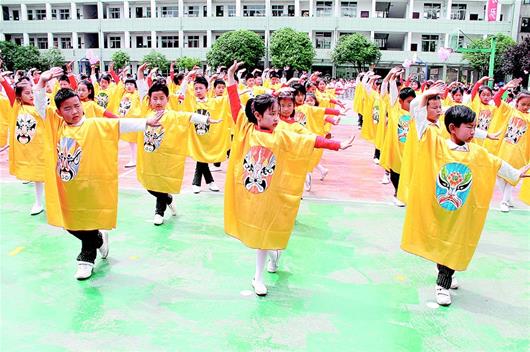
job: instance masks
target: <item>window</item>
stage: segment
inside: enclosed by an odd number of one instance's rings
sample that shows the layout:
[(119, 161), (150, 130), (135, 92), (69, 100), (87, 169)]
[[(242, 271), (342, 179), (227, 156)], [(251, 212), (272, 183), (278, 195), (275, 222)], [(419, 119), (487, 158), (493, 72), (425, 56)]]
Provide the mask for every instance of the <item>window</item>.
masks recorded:
[(62, 20), (69, 20), (70, 18), (70, 9), (59, 9), (59, 19)]
[(530, 33), (530, 18), (528, 17), (522, 17), (521, 20), (521, 26), (520, 31), (524, 33)]
[(437, 3), (425, 3), (424, 6), (424, 19), (439, 19), (441, 15), (441, 4)]
[(60, 47), (63, 49), (72, 49), (72, 45), (71, 38), (69, 37), (61, 37), (60, 40)]
[(112, 19), (119, 19), (120, 17), (120, 8), (109, 8), (108, 10), (109, 14), (109, 18)]
[(109, 36), (109, 48), (121, 48), (121, 38), (117, 36)]
[(523, 4), (530, 4), (530, 0), (523, 0)]
[(422, 51), (425, 52), (436, 52), (438, 44), (439, 39), (439, 35), (422, 35)]
[(224, 6), (222, 5), (217, 5), (216, 8), (216, 17), (223, 17), (224, 15)]
[(316, 41), (315, 45), (317, 49), (330, 49), (331, 47), (331, 39), (332, 33), (330, 32), (316, 32), (315, 35)]
[(369, 11), (361, 11), (361, 16), (359, 17), (364, 18), (369, 18)]
[(342, 1), (341, 4), (341, 16), (346, 17), (356, 17), (357, 8), (357, 4), (356, 2)]
[(57, 9), (52, 9), (51, 12), (52, 20), (58, 19), (57, 18)]
[(236, 15), (236, 5), (229, 5), (227, 6), (228, 12), (228, 17), (235, 17)]
[(144, 40), (143, 36), (136, 36), (136, 48), (143, 48), (144, 46)]
[(243, 8), (243, 16), (248, 17), (254, 17), (265, 16), (265, 5), (261, 5), (255, 4), (253, 5), (244, 5)]
[(295, 15), (295, 5), (288, 5), (288, 10), (287, 10), (289, 18), (290, 17), (294, 17)]
[(389, 35), (390, 34), (382, 33), (375, 33), (374, 36), (374, 40), (375, 44), (379, 47), (380, 50), (386, 50), (387, 48), (387, 43)]
[(178, 6), (163, 6), (160, 13), (161, 15), (161, 17), (178, 17)]
[(45, 20), (46, 18), (46, 10), (44, 9), (36, 9), (35, 12), (35, 20)]
[(318, 17), (331, 16), (333, 12), (332, 1), (317, 1), (316, 4), (316, 16)]
[(279, 17), (284, 16), (286, 15), (284, 11), (284, 5), (272, 5), (272, 16), (275, 17)]
[(161, 36), (161, 47), (164, 48), (177, 48), (179, 43), (178, 36)]
[(13, 10), (12, 14), (13, 16), (13, 20), (15, 21), (19, 21), (20, 16), (19, 14), (19, 10)]
[(188, 5), (187, 7), (186, 16), (191, 17), (199, 17), (199, 6)]
[(467, 6), (466, 4), (452, 4), (451, 9), (451, 19), (454, 20), (465, 20), (466, 16), (466, 12)]
[(188, 35), (187, 38), (186, 44), (188, 48), (199, 48), (199, 44), (200, 36), (198, 35)]
[(43, 37), (39, 37), (38, 39), (37, 37), (37, 45), (36, 45), (38, 49), (48, 49), (48, 42), (47, 38)]

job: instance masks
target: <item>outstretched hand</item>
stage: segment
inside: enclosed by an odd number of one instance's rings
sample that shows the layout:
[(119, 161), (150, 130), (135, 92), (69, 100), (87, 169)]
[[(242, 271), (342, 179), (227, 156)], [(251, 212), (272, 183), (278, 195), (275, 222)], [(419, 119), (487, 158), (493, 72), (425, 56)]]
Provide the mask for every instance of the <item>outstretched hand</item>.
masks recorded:
[(42, 73), (41, 74), (40, 79), (42, 82), (46, 82), (54, 78), (60, 77), (63, 73), (64, 72), (62, 68), (58, 67), (54, 67), (49, 70)]
[(520, 174), (520, 178), (530, 178), (530, 174), (527, 174), (528, 170), (530, 170), (530, 164), (525, 166), (520, 169), (519, 168)]
[(209, 116), (207, 122), (209, 124), (217, 124), (222, 122), (224, 120), (222, 119), (211, 119)]
[(148, 118), (146, 122), (147, 126), (152, 127), (159, 127), (160, 125), (160, 120), (164, 114), (165, 112), (165, 110), (160, 110), (156, 112), (154, 117)]
[(344, 150), (350, 148), (352, 145), (355, 138), (355, 135), (352, 135), (349, 139), (341, 142), (340, 145), (340, 150)]
[(493, 140), (499, 140), (499, 138), (502, 132), (502, 130), (494, 133), (489, 133), (487, 134), (487, 138)]

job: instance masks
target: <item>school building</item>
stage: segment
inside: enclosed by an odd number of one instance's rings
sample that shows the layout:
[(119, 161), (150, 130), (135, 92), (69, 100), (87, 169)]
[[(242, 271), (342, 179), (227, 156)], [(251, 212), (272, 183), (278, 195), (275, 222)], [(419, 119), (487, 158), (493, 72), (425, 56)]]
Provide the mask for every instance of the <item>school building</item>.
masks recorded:
[[(230, 0), (180, 0), (176, 1), (158, 0), (142, 1), (128, 0), (114, 1), (110, 0), (68, 1), (1, 0), (3, 14), (0, 18), (0, 40), (11, 40), (21, 44), (34, 45), (40, 49), (60, 48), (67, 60), (83, 60), (89, 48), (107, 64), (116, 49), (128, 51), (134, 66), (153, 49), (163, 53), (169, 60), (183, 55), (204, 59), (213, 42), (224, 32), (241, 29), (253, 30), (263, 38), (266, 46), (273, 31), (287, 26), (308, 33), (316, 50), (314, 68), (338, 76), (351, 75), (355, 70), (351, 67), (335, 67), (330, 60), (331, 51), (342, 34), (361, 33), (376, 43), (382, 51), (382, 57), (377, 67), (383, 69), (414, 59), (416, 63), (409, 70), (428, 74), (431, 79), (476, 79), (463, 60), (462, 54), (452, 53), (446, 61), (441, 60), (437, 52), (442, 47), (454, 48), (464, 47), (471, 41), (489, 34), (503, 33), (518, 39), (522, 26), (521, 7), (530, 0), (498, 0), (497, 21), (488, 22), (486, 12), (487, 1), (481, 0), (456, 1), (452, 0), (405, 0), (391, 1), (363, 0)], [(265, 64), (269, 57), (264, 57)]]

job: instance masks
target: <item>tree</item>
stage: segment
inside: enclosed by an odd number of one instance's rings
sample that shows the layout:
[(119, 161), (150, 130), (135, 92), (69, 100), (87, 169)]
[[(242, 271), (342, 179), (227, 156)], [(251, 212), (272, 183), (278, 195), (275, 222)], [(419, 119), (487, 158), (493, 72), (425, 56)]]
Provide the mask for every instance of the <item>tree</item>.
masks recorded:
[(65, 61), (65, 59), (60, 50), (56, 48), (53, 48), (41, 55), (41, 63), (43, 67), (43, 69), (48, 69), (52, 67), (59, 67), (63, 65)]
[[(502, 78), (502, 73), (500, 69), (503, 53), (509, 48), (515, 45), (515, 41), (510, 37), (503, 34), (497, 34), (496, 50), (494, 68), (494, 73), (497, 78)], [(482, 73), (486, 73), (489, 67), (489, 63), (490, 53), (464, 53), (463, 57), (471, 64), (472, 68)], [(467, 46), (468, 49), (481, 49), (479, 48), (489, 49), (491, 45), (491, 39), (494, 37), (490, 35), (486, 38), (476, 40)]]
[(18, 49), (18, 45), (11, 41), (0, 41), (0, 53), (4, 63), (6, 69), (10, 71), (14, 71), (14, 60), (16, 52)]
[(334, 64), (351, 64), (359, 70), (372, 64), (376, 64), (381, 58), (381, 53), (379, 48), (374, 43), (370, 42), (367, 38), (360, 34), (356, 33), (341, 37), (338, 42), (332, 53), (332, 60)]
[(41, 55), (38, 49), (33, 46), (21, 46), (9, 41), (2, 41), (0, 44), (1, 53), (7, 69), (12, 71), (19, 70), (27, 70), (33, 68), (43, 69)]
[(180, 69), (190, 70), (195, 66), (199, 66), (201, 62), (202, 61), (198, 58), (197, 58), (185, 56), (178, 58), (175, 63), (175, 66)]
[(308, 35), (304, 32), (299, 32), (291, 28), (283, 28), (274, 32), (271, 38), (270, 45), (270, 50), (272, 65), (277, 68), (281, 68), (289, 66), (294, 70), (306, 71), (310, 71), (315, 55), (315, 51)]
[(518, 78), (526, 76), (530, 70), (530, 37), (526, 37), (519, 43), (506, 49), (503, 54), (501, 59), (501, 63), (500, 70), (505, 74), (512, 75)]
[(118, 50), (112, 54), (112, 61), (114, 62), (114, 66), (116, 69), (120, 69), (127, 65), (130, 61), (130, 57), (129, 54), (124, 51)]
[(147, 63), (149, 68), (157, 68), (161, 71), (164, 72), (168, 72), (170, 64), (167, 58), (162, 54), (153, 50), (143, 58), (142, 63)]
[(259, 61), (263, 58), (265, 51), (265, 46), (260, 36), (254, 32), (246, 30), (239, 30), (224, 33), (215, 41), (207, 55), (207, 60), (210, 66), (215, 68), (222, 65), (227, 67), (231, 66), (234, 60), (244, 61), (245, 67), (250, 68), (256, 67)]

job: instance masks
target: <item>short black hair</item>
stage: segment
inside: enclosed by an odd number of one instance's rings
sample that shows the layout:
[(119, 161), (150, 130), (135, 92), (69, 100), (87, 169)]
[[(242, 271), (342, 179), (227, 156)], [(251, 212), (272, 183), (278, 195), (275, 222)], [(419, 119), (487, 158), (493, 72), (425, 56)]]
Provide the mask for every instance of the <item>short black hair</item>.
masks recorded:
[(462, 105), (456, 105), (448, 109), (445, 113), (444, 123), (448, 132), (449, 132), (449, 125), (452, 124), (456, 127), (460, 127), (461, 124), (466, 123), (471, 123), (475, 120), (476, 114), (475, 112), (466, 106)]
[(182, 82), (185, 77), (184, 73), (180, 73), (176, 75), (173, 78), (173, 80), (174, 84), (179, 85), (181, 85)]
[(293, 83), (289, 86), (293, 89), (294, 89), (294, 96), (301, 94), (305, 96), (307, 92), (306, 93), (306, 89), (303, 84), (297, 83)]
[(204, 85), (207, 90), (208, 88), (208, 83), (207, 79), (202, 76), (197, 76), (195, 79), (194, 84), (200, 84)]
[(60, 109), (61, 106), (64, 101), (73, 97), (77, 97), (79, 98), (78, 94), (73, 90), (68, 88), (63, 88), (59, 89), (54, 97), (54, 101), (57, 109)]
[(252, 123), (257, 124), (257, 119), (254, 114), (256, 111), (262, 115), (266, 112), (265, 111), (275, 104), (277, 104), (277, 99), (269, 94), (262, 94), (254, 98), (249, 99), (245, 107), (245, 113), (248, 120)]
[(464, 88), (460, 86), (459, 86), (457, 87), (456, 87), (451, 90), (451, 94), (453, 95), (459, 92), (459, 93), (463, 95), (464, 93)]
[(154, 92), (163, 92), (163, 93), (167, 98), (169, 95), (169, 89), (166, 84), (164, 84), (160, 82), (156, 82), (149, 88), (148, 92), (148, 96), (151, 97)]
[(273, 72), (270, 74), (270, 78), (280, 78), (279, 74), (277, 72)]
[(68, 81), (66, 82), (70, 83), (69, 78), (66, 74), (64, 74), (60, 76), (58, 80), (59, 81)]
[(134, 84), (135, 88), (137, 88), (137, 84), (135, 79), (131, 78), (127, 78), (124, 82), (124, 85), (128, 83)]
[(479, 96), (483, 91), (487, 90), (492, 94), (493, 94), (493, 90), (488, 86), (487, 85), (483, 85), (479, 88), (478, 92)]
[(245, 76), (245, 80), (252, 79), (254, 79), (255, 78), (253, 74), (251, 73), (247, 73)]
[(103, 80), (105, 80), (109, 82), (110, 84), (112, 81), (112, 77), (108, 74), (103, 74), (100, 79), (100, 81)]
[(414, 98), (416, 97), (416, 93), (415, 92), (412, 88), (408, 87), (405, 87), (401, 89), (399, 95), (399, 99), (404, 101), (406, 99), (410, 97)]
[(225, 86), (226, 86), (226, 84), (224, 80), (220, 79), (216, 79), (214, 82), (214, 88), (215, 88), (219, 85), (221, 84)]

